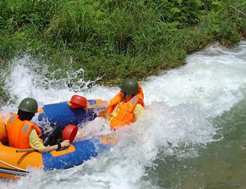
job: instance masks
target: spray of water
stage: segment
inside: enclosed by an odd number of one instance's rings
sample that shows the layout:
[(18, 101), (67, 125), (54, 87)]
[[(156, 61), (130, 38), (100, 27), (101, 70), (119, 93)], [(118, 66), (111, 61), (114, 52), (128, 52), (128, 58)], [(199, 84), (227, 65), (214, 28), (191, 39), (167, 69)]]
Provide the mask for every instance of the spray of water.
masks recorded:
[[(66, 170), (55, 171), (48, 173), (38, 170), (31, 170), (31, 174), (17, 181), (9, 181), (1, 180), (1, 186), (11, 188), (21, 187), (30, 188), (44, 188), (53, 189), (62, 187), (65, 188), (113, 188), (117, 189), (124, 188), (157, 188), (148, 177), (148, 167), (155, 167), (155, 160), (159, 160), (164, 161), (166, 156), (176, 156), (180, 158), (195, 157), (199, 155), (196, 149), (197, 146), (206, 146), (206, 144), (215, 141), (213, 137), (216, 133), (217, 128), (210, 123), (211, 117), (216, 117), (232, 107), (238, 102), (245, 97), (246, 79), (244, 76), (246, 72), (246, 43), (243, 41), (237, 49), (229, 50), (225, 50), (215, 45), (202, 52), (197, 53), (188, 57), (186, 65), (177, 69), (171, 70), (160, 76), (149, 77), (147, 82), (141, 82), (145, 94), (146, 108), (143, 113), (141, 118), (130, 126), (122, 129), (117, 133), (122, 137), (118, 144), (108, 152), (99, 155), (99, 157), (92, 159), (79, 166)], [(67, 71), (67, 77), (62, 79), (48, 79), (47, 74), (47, 68), (32, 60), (28, 56), (21, 59), (15, 60), (10, 70), (11, 73), (6, 82), (4, 87), (11, 95), (11, 103), (2, 108), (5, 112), (16, 107), (21, 100), (27, 96), (36, 98), (40, 105), (69, 100), (74, 93), (84, 96), (88, 99), (93, 99), (97, 98), (105, 100), (111, 99), (118, 91), (118, 87), (108, 87), (95, 85), (91, 88), (86, 87), (90, 84), (82, 79), (76, 77), (85, 71), (82, 69), (75, 73), (71, 71)], [(101, 122), (95, 122), (93, 126), (95, 126)]]

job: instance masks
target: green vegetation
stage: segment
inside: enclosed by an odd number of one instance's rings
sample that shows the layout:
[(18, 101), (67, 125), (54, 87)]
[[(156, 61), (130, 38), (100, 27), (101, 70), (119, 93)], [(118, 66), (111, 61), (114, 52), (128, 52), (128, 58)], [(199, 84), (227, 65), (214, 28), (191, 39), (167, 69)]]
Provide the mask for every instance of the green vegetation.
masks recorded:
[[(103, 76), (98, 82), (106, 84), (114, 84), (127, 77), (132, 76), (138, 79), (143, 79), (150, 75), (158, 74), (160, 70), (172, 68), (184, 64), (186, 56), (191, 53), (200, 50), (209, 44), (218, 41), (222, 44), (229, 47), (236, 44), (246, 36), (246, 0), (148, 0), (123, 1), (119, 0), (2, 0), (0, 4), (0, 64), (4, 64), (3, 60), (7, 61), (17, 56), (28, 54), (38, 59), (42, 58), (49, 66), (50, 72), (60, 67), (64, 72), (68, 69), (76, 69), (83, 68), (85, 72), (84, 80), (91, 80)], [(4, 95), (4, 91), (0, 89), (0, 95)], [(59, 73), (58, 77), (62, 77), (64, 73)], [(72, 57), (73, 63), (69, 63)]]

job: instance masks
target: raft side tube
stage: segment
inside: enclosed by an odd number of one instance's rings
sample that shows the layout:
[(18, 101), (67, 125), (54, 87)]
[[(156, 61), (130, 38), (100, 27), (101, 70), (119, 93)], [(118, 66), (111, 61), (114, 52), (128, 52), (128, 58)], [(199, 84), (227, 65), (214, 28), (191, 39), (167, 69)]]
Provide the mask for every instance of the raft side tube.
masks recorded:
[(91, 139), (89, 140), (81, 141), (73, 143), (69, 148), (71, 148), (72, 145), (75, 149), (76, 150), (70, 153), (60, 154), (62, 155), (56, 156), (52, 155), (52, 153), (48, 153), (42, 154), (43, 158), (43, 163), (45, 172), (46, 171), (48, 171), (56, 169), (65, 169), (78, 165), (82, 164), (83, 162), (88, 160), (94, 157), (98, 156), (98, 154), (108, 149), (110, 145), (103, 145), (100, 140), (101, 139)]
[(35, 167), (39, 169), (43, 169), (43, 162), (41, 153), (37, 152), (24, 152), (18, 153), (15, 151), (20, 149), (11, 147), (3, 145), (0, 141), (0, 177), (3, 178), (16, 178), (16, 176), (23, 176), (27, 174), (29, 172), (25, 170), (30, 167)]
[[(60, 103), (44, 105), (43, 109), (43, 113), (39, 114), (38, 119), (39, 121), (43, 121), (53, 123), (57, 125), (65, 127), (66, 125), (71, 124), (78, 125), (79, 123), (83, 123), (85, 122), (94, 120), (97, 116), (96, 112), (90, 111), (86, 110), (88, 109), (82, 108), (72, 108), (70, 107), (68, 102), (60, 102)], [(87, 101), (91, 104), (95, 104), (98, 102), (95, 100), (89, 100)]]

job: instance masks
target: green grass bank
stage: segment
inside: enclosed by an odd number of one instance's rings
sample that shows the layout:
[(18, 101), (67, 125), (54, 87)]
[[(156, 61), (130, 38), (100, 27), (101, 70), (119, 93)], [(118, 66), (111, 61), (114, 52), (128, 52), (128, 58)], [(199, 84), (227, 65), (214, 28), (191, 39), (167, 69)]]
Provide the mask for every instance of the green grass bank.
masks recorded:
[[(47, 64), (51, 72), (61, 67), (61, 70), (55, 77), (64, 77), (66, 70), (83, 68), (85, 71), (84, 80), (92, 80), (101, 77), (96, 83), (115, 84), (128, 77), (134, 77), (139, 80), (143, 80), (148, 76), (157, 74), (162, 70), (173, 68), (184, 64), (186, 58), (190, 53), (198, 51), (216, 41), (227, 47), (233, 46), (246, 37), (246, 0), (148, 0), (124, 0), (10, 0), (2, 0), (0, 4), (0, 73), (6, 73), (6, 62), (16, 57), (20, 57), (26, 54)], [(0, 86), (0, 105), (8, 98), (6, 93)], [(4, 84), (6, 74), (0, 74), (0, 85)]]

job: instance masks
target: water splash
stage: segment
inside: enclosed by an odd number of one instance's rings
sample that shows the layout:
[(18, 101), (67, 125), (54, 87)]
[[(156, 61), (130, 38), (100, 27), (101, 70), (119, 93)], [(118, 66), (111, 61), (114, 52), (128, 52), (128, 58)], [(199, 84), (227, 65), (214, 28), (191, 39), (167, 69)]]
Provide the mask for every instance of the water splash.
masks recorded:
[[(198, 157), (197, 145), (206, 147), (207, 144), (216, 141), (212, 138), (216, 133), (217, 127), (211, 124), (210, 119), (219, 115), (228, 110), (245, 97), (246, 85), (246, 59), (245, 55), (246, 47), (246, 43), (242, 42), (238, 48), (230, 50), (222, 49), (217, 46), (213, 46), (201, 52), (195, 54), (188, 57), (187, 61), (187, 65), (170, 71), (160, 76), (149, 77), (147, 82), (141, 82), (145, 95), (146, 109), (143, 113), (143, 117), (129, 127), (124, 128), (118, 132), (123, 137), (120, 141), (110, 152), (99, 155), (99, 157), (86, 162), (84, 164), (71, 169), (46, 173), (36, 170), (26, 177), (15, 182), (9, 181), (0, 181), (1, 186), (12, 188), (20, 187), (31, 188), (44, 188), (53, 189), (62, 187), (65, 188), (110, 188), (158, 188), (148, 176), (148, 168), (156, 167), (155, 160), (165, 161), (166, 157), (174, 156), (181, 158)], [(73, 94), (77, 93), (90, 99), (99, 98), (106, 100), (110, 99), (120, 90), (116, 87), (93, 86), (88, 89), (88, 83), (81, 78), (76, 77), (84, 72), (83, 68), (76, 73), (68, 72), (66, 78), (48, 80), (47, 74), (52, 75), (45, 66), (40, 66), (37, 62), (30, 59), (30, 57), (26, 57), (22, 59), (15, 60), (14, 65), (10, 71), (11, 73), (4, 87), (11, 95), (12, 103), (3, 108), (6, 110), (16, 107), (21, 100), (27, 96), (35, 97), (38, 101), (40, 105), (69, 100)], [(38, 68), (39, 72), (35, 72)]]

